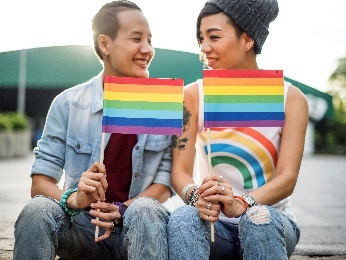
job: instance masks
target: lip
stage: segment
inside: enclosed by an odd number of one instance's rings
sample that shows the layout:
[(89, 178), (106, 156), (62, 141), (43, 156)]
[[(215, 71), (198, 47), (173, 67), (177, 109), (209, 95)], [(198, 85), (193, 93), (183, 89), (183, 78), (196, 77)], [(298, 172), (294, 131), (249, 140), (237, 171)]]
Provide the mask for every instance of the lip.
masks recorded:
[(206, 57), (207, 65), (210, 67), (215, 66), (216, 62), (217, 64), (218, 59), (216, 58), (210, 57)]
[(146, 68), (149, 66), (149, 62), (151, 62), (147, 59), (135, 59), (133, 60), (138, 66)]

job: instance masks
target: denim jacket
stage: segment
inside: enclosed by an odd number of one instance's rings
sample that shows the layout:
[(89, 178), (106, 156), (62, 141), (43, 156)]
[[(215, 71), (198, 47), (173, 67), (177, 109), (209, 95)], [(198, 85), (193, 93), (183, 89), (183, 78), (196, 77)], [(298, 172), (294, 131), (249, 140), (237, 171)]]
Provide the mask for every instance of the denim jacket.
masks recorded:
[[(41, 138), (34, 149), (35, 159), (32, 168), (31, 176), (34, 174), (42, 174), (53, 178), (59, 182), (64, 170), (65, 174), (65, 179), (64, 188), (68, 189), (77, 187), (81, 174), (85, 171), (95, 162), (100, 161), (102, 132), (103, 84), (103, 71), (99, 75), (84, 83), (71, 88), (64, 91), (55, 98), (52, 103), (47, 115), (45, 127)], [(137, 143), (132, 152), (132, 180), (129, 195), (129, 199), (136, 196), (147, 188), (153, 183), (163, 184), (171, 188), (173, 193), (170, 180), (171, 168), (171, 149), (172, 137), (164, 135), (155, 135), (139, 134)], [(105, 148), (111, 135), (107, 133), (105, 135)]]

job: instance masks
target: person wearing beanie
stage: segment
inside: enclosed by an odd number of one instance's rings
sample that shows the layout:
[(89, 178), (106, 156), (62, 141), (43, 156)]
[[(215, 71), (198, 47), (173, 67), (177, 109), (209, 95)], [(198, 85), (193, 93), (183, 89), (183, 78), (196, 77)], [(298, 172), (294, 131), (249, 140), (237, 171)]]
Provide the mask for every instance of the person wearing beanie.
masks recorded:
[[(177, 260), (182, 259), (256, 259), (289, 259), (299, 241), (300, 231), (293, 213), (289, 210), (290, 198), (296, 184), (303, 154), (305, 134), (308, 121), (308, 107), (306, 98), (299, 89), (284, 81), (284, 107), (285, 123), (283, 127), (237, 127), (211, 128), (210, 132), (204, 128), (204, 103), (203, 78), (186, 86), (184, 90), (184, 123), (183, 134), (173, 138), (172, 186), (186, 204), (172, 211), (168, 225), (169, 245), (169, 259)], [(259, 70), (257, 59), (269, 34), (269, 24), (275, 20), (279, 12), (277, 0), (208, 0), (198, 15), (196, 26), (196, 34), (201, 53), (201, 57), (208, 68), (212, 70)], [(208, 165), (212, 163), (213, 167), (210, 174)]]

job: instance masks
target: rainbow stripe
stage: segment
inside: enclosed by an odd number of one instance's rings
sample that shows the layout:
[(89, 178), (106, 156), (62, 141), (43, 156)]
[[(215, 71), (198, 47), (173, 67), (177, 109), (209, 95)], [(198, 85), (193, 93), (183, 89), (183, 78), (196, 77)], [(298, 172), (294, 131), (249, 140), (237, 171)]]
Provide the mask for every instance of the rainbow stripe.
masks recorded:
[(203, 70), (204, 97), (204, 125), (206, 128), (215, 127), (282, 127), (284, 124), (284, 88), (283, 71), (277, 70)]
[(182, 133), (183, 117), (183, 91), (184, 81), (181, 79), (157, 78), (140, 78), (122, 77), (104, 76), (104, 90), (103, 113), (102, 131), (110, 133), (141, 134), (179, 135)]

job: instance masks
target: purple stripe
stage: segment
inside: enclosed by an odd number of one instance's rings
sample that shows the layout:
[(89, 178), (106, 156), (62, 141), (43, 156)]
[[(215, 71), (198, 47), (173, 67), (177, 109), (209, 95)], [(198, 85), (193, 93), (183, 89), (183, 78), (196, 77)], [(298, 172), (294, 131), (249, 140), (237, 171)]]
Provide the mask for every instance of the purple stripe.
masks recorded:
[(205, 128), (220, 127), (283, 127), (285, 122), (285, 120), (254, 120), (252, 121), (206, 121), (204, 122), (204, 126)]
[(103, 125), (102, 127), (102, 131), (108, 133), (113, 133), (134, 134), (147, 134), (168, 135), (181, 135), (182, 133), (182, 128), (162, 127), (152, 127), (132, 126), (123, 126), (107, 125)]

